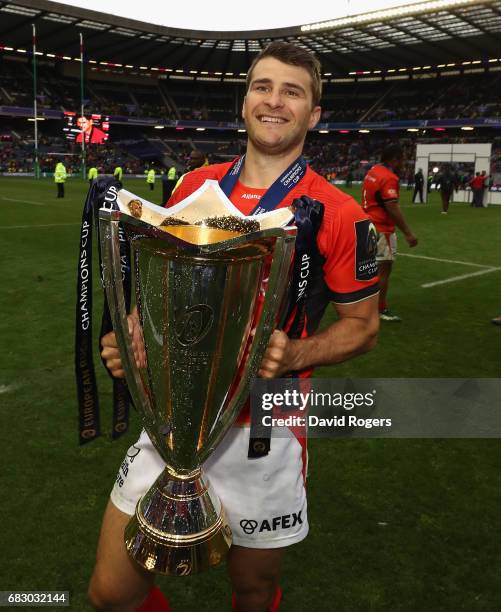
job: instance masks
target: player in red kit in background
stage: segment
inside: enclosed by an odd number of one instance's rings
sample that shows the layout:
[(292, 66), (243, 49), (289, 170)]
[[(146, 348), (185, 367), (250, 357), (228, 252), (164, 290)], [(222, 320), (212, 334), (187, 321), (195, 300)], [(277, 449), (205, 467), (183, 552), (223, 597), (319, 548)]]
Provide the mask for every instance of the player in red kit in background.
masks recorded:
[(476, 175), (467, 183), (471, 188), (473, 195), (473, 199), (471, 205), (472, 207), (483, 208), (483, 200), (485, 188), (486, 179), (487, 177), (479, 172), (476, 172)]
[(401, 230), (410, 247), (417, 246), (418, 240), (408, 225), (401, 211), (399, 204), (399, 178), (397, 173), (401, 170), (404, 156), (402, 148), (398, 145), (390, 145), (383, 152), (380, 164), (374, 165), (368, 172), (364, 180), (362, 194), (363, 208), (375, 226), (377, 233), (377, 258), (380, 282), (379, 306), (380, 318), (385, 321), (400, 322), (400, 317), (390, 311), (387, 305), (387, 295), (390, 277), (397, 250), (396, 226)]

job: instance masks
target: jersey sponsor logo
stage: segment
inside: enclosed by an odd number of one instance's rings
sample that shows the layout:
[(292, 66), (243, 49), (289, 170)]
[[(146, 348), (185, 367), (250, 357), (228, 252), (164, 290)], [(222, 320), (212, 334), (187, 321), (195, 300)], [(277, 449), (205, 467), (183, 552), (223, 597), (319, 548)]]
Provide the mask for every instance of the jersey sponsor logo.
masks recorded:
[(355, 221), (356, 243), (356, 262), (355, 277), (357, 281), (369, 281), (373, 279), (377, 276), (377, 264), (375, 259), (377, 250), (377, 234), (375, 226), (370, 220), (365, 220)]
[(249, 519), (244, 519), (240, 521), (240, 525), (245, 534), (249, 535), (253, 533), (254, 533), (258, 524), (257, 521)]
[(240, 526), (246, 535), (250, 535), (256, 532), (257, 533), (277, 531), (279, 529), (288, 529), (303, 524), (302, 514), (302, 510), (297, 513), (288, 514), (274, 517), (270, 519), (265, 519), (258, 523), (258, 521), (251, 519), (242, 519), (240, 522)]
[(258, 200), (261, 199), (262, 196), (259, 194), (245, 193), (240, 196), (244, 199), (254, 199)]

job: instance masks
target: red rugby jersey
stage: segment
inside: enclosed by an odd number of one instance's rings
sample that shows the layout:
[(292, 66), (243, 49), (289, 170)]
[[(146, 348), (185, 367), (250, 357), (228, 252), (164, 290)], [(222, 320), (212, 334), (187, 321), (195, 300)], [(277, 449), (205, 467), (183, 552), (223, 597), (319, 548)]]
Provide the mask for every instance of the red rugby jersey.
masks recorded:
[[(286, 196), (278, 207), (289, 206), (293, 200), (305, 195), (324, 204), (324, 215), (322, 224), (317, 237), (317, 242), (322, 261), (316, 282), (310, 284), (306, 308), (308, 321), (306, 334), (311, 335), (317, 327), (329, 301), (342, 304), (352, 303), (366, 298), (378, 292), (377, 271), (370, 235), (370, 222), (355, 200), (329, 183), (308, 166), (304, 177)], [(166, 206), (171, 206), (178, 203), (196, 190), (208, 179), (221, 180), (234, 162), (228, 162), (200, 168), (185, 175)], [(233, 204), (244, 214), (249, 214), (267, 190), (247, 187), (238, 181), (230, 197)]]
[(398, 202), (399, 198), (399, 178), (391, 169), (384, 165), (379, 164), (372, 167), (368, 172), (363, 182), (362, 203), (364, 210), (374, 224), (377, 230), (382, 233), (393, 233), (395, 230), (395, 223), (384, 207), (386, 203)]
[(470, 180), (468, 184), (474, 189), (480, 189), (484, 187), (485, 186), (484, 184), (487, 178), (488, 177), (479, 175), (474, 177)]

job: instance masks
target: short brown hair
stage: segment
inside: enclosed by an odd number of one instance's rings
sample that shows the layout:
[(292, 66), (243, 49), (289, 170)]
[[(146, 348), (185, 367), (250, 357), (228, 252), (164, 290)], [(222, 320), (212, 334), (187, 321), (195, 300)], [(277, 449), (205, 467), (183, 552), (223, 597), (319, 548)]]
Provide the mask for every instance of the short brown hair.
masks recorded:
[(302, 67), (309, 73), (312, 83), (312, 90), (313, 106), (317, 106), (320, 102), (322, 91), (321, 65), (318, 59), (311, 53), (291, 43), (281, 42), (277, 41), (271, 43), (258, 54), (254, 59), (248, 71), (246, 82), (246, 89), (248, 90), (250, 86), (253, 72), (255, 65), (261, 60), (267, 57), (272, 57), (286, 64)]

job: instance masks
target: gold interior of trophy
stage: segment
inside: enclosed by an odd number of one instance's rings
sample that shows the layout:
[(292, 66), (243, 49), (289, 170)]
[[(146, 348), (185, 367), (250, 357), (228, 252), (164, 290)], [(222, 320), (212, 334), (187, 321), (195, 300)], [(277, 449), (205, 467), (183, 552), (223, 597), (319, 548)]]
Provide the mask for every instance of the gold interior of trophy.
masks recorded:
[(184, 200), (176, 205), (176, 213), (172, 214), (169, 209), (164, 210), (124, 190), (120, 190), (118, 200), (121, 211), (147, 224), (158, 227), (190, 244), (197, 246), (209, 245), (227, 241), (239, 236), (288, 225), (293, 217), (293, 211), (291, 207), (287, 207), (275, 210), (269, 213), (248, 217), (242, 216), (218, 188), (214, 181), (208, 180), (198, 191), (194, 200), (190, 195), (188, 204)]
[(243, 235), (239, 232), (217, 228), (213, 228), (205, 226), (187, 225), (173, 225), (171, 226), (159, 226), (160, 229), (171, 234), (186, 242), (196, 245), (205, 245), (212, 244), (228, 240)]

